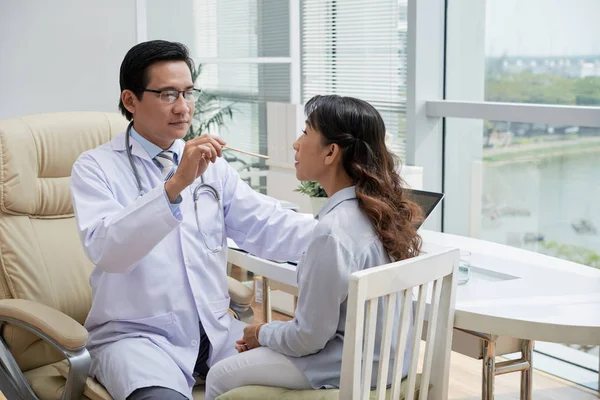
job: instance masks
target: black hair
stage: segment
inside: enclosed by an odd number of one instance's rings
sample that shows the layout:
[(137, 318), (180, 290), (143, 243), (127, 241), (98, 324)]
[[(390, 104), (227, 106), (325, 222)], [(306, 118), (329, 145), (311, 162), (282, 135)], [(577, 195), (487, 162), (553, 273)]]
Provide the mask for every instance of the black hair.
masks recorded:
[(371, 104), (359, 99), (334, 95), (324, 96), (317, 95), (310, 99), (304, 107), (308, 125), (321, 134), (324, 145), (337, 144), (341, 149), (342, 165), (355, 186), (359, 206), (372, 223), (384, 247), (390, 256), (396, 260), (406, 259), (419, 254), (422, 242), (415, 228), (415, 222), (422, 219), (422, 212), (419, 206), (406, 198), (403, 189), (403, 182), (396, 170), (396, 166), (399, 162), (396, 156), (388, 150), (385, 141), (386, 130), (384, 121), (379, 113)]
[[(128, 51), (123, 60), (120, 69), (119, 79), (121, 92), (125, 90), (131, 90), (139, 100), (143, 94), (149, 79), (147, 72), (149, 66), (157, 62), (164, 61), (184, 61), (188, 66), (192, 75), (195, 67), (192, 59), (186, 46), (180, 43), (161, 40), (154, 40), (137, 44)], [(127, 120), (131, 121), (133, 116), (124, 106), (120, 97), (118, 106), (121, 113), (125, 116)]]

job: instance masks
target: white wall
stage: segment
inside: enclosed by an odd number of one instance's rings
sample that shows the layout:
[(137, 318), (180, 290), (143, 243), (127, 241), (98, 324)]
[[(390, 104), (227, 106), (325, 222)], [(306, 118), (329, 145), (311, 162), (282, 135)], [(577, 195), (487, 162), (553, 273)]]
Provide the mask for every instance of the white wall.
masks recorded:
[(35, 113), (65, 111), (116, 111), (119, 97), (119, 68), (124, 55), (136, 42), (136, 13), (135, 0), (105, 0), (97, 2), (66, 0), (41, 1), (37, 0), (0, 0), (0, 119)]

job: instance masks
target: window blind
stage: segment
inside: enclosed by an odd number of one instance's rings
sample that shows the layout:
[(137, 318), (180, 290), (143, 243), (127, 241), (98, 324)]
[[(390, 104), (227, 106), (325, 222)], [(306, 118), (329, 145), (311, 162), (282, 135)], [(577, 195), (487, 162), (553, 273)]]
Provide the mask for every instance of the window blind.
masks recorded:
[(241, 58), (274, 57), (288, 57), (290, 52), (289, 39), (289, 1), (270, 0), (195, 0), (196, 23), (194, 28), (197, 36), (197, 57)]
[[(272, 57), (290, 57), (289, 1), (275, 0), (184, 0), (168, 3), (161, 0), (147, 0), (148, 39), (164, 39), (181, 41), (188, 46), (197, 64), (202, 64), (202, 72), (196, 83), (198, 87), (219, 97), (221, 106), (234, 103), (233, 120), (225, 120), (225, 126), (212, 133), (220, 135), (233, 146), (256, 152), (266, 152), (266, 101), (290, 102), (290, 68), (289, 61), (276, 62)], [(249, 158), (251, 162), (257, 161)]]
[[(290, 50), (289, 41), (289, 1), (276, 0), (196, 0), (195, 9), (197, 23), (195, 27), (196, 47), (194, 54), (200, 61), (204, 58), (218, 59), (218, 63), (205, 65), (200, 81), (204, 89), (217, 93), (230, 100), (255, 102), (278, 101), (290, 101), (290, 69), (289, 62), (262, 62), (258, 58), (273, 57), (289, 57)], [(245, 59), (257, 59), (244, 63), (226, 63), (230, 58)]]
[(389, 145), (395, 153), (403, 157), (405, 149), (406, 74), (407, 62), (406, 58), (407, 8), (407, 0), (371, 0), (367, 3), (363, 0), (303, 0), (301, 5), (302, 19), (302, 91), (303, 103), (318, 94), (334, 94), (357, 97), (369, 102), (382, 114), (390, 137)]

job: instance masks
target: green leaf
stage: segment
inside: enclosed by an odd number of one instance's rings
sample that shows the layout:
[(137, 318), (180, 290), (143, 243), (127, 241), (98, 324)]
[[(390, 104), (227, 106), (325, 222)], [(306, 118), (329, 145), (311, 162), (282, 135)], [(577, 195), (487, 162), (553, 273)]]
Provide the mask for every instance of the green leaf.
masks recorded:
[(328, 196), (325, 191), (321, 185), (317, 182), (311, 181), (302, 181), (298, 187), (294, 191), (302, 193), (311, 197), (320, 197), (324, 198)]

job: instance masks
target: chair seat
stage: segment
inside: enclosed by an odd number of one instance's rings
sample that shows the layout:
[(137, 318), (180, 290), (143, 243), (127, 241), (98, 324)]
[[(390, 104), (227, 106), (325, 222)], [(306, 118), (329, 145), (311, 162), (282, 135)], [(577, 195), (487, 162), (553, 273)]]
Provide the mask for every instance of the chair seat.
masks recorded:
[[(24, 373), (25, 377), (36, 394), (42, 400), (60, 400), (63, 393), (66, 379), (62, 376), (68, 374), (69, 368), (65, 361), (61, 361), (51, 364), (28, 371)], [(114, 400), (102, 385), (92, 378), (88, 378), (86, 384), (82, 400)], [(193, 396), (194, 400), (205, 400), (205, 394), (204, 385), (199, 385), (193, 388)]]
[[(217, 400), (339, 400), (339, 389), (303, 390), (292, 390), (283, 388), (266, 386), (244, 386), (232, 390), (218, 397)], [(401, 391), (400, 400), (405, 399), (408, 386), (408, 380), (404, 379), (401, 385)], [(416, 379), (415, 399), (418, 400), (418, 395), (420, 384), (421, 374), (417, 374)], [(373, 400), (376, 398), (376, 390), (371, 391), (370, 399)], [(386, 400), (390, 400), (391, 391), (389, 388), (386, 393)]]
[(65, 380), (54, 366), (62, 363), (63, 361), (47, 365), (27, 371), (24, 375), (35, 393), (42, 400), (60, 400), (64, 390)]

